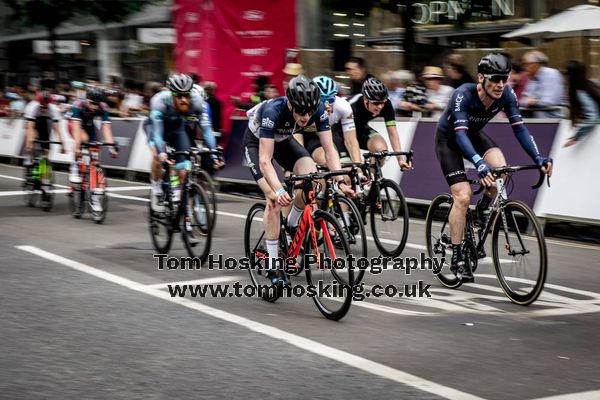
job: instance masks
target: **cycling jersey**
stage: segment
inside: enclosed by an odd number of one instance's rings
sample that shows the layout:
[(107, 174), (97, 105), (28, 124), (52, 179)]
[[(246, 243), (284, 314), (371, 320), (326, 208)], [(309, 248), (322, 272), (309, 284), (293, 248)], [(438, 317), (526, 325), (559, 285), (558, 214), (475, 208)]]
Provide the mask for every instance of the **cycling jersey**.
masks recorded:
[[(464, 84), (453, 92), (449, 103), (439, 120), (436, 133), (436, 151), (449, 185), (467, 180), (464, 170), (463, 156), (467, 158), (474, 164), (480, 161), (485, 152), (491, 148), (496, 147), (492, 140), (481, 131), (486, 124), (497, 114), (501, 111), (505, 112), (515, 134), (521, 145), (534, 161), (540, 156), (536, 143), (524, 124), (518, 108), (516, 95), (510, 86), (505, 86), (502, 96), (496, 100), (486, 109), (479, 97), (477, 90), (477, 84)], [(452, 157), (446, 150), (458, 153)]]
[(90, 141), (97, 141), (97, 136), (94, 124), (94, 120), (96, 117), (100, 117), (103, 124), (109, 124), (111, 123), (107, 104), (102, 102), (98, 104), (98, 108), (94, 111), (88, 108), (87, 105), (86, 100), (77, 100), (71, 109), (71, 114), (70, 119), (81, 121), (82, 128), (88, 135)]
[(386, 126), (396, 126), (394, 109), (390, 100), (386, 100), (383, 108), (379, 114), (375, 117), (365, 106), (362, 93), (351, 98), (349, 102), (352, 108), (356, 129), (356, 133), (360, 148), (366, 150), (368, 140), (372, 137), (380, 133), (373, 129), (367, 123), (377, 117), (383, 117)]
[[(288, 99), (284, 96), (278, 98), (267, 100), (260, 103), (246, 112), (249, 119), (248, 126), (251, 132), (258, 138), (268, 138), (273, 139), (278, 142), (288, 139), (295, 133), (305, 130), (297, 126), (292, 113), (287, 104)], [(308, 127), (315, 123), (317, 132), (327, 131), (330, 130), (329, 118), (323, 103), (321, 102), (305, 126)]]
[[(44, 141), (49, 141), (51, 129), (51, 124), (55, 122), (59, 122), (62, 118), (59, 108), (54, 104), (50, 104), (46, 107), (42, 107), (38, 101), (34, 100), (28, 103), (24, 110), (24, 118), (28, 121), (34, 122), (36, 130), (38, 134), (38, 139)], [(48, 149), (50, 144), (42, 144), (42, 148)]]
[[(332, 105), (333, 108), (331, 113), (329, 113), (329, 121), (331, 128), (333, 142), (342, 162), (349, 161), (349, 154), (344, 143), (343, 133), (350, 131), (355, 130), (355, 123), (353, 117), (353, 111), (349, 102), (345, 98), (337, 97), (335, 101)], [(304, 146), (311, 155), (317, 148), (321, 147), (320, 139), (315, 135), (308, 132), (307, 128), (303, 133)]]

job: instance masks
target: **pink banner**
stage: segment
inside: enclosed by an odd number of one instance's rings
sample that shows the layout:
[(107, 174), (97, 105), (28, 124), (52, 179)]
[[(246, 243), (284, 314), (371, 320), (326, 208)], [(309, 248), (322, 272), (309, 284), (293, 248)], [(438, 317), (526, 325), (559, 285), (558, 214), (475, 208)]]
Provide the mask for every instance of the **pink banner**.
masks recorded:
[(179, 72), (188, 73), (196, 72), (205, 81), (215, 81), (218, 87), (217, 94), (224, 106), (223, 121), (224, 131), (229, 132), (229, 117), (233, 110), (229, 96), (237, 96), (246, 99), (254, 92), (252, 83), (259, 76), (265, 76), (282, 91), (283, 71), (287, 49), (296, 47), (296, 27), (295, 0), (243, 0), (229, 1), (197, 0), (175, 0), (175, 24), (177, 31), (176, 64)]

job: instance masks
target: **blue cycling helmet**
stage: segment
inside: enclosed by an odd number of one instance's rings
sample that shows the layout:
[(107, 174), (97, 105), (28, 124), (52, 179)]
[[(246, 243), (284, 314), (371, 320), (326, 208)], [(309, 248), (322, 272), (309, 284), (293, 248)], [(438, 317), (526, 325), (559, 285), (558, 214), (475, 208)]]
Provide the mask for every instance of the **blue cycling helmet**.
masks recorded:
[(334, 97), (337, 93), (337, 87), (334, 81), (330, 78), (326, 76), (316, 76), (313, 80), (319, 88), (321, 95), (321, 99), (323, 103), (328, 99)]

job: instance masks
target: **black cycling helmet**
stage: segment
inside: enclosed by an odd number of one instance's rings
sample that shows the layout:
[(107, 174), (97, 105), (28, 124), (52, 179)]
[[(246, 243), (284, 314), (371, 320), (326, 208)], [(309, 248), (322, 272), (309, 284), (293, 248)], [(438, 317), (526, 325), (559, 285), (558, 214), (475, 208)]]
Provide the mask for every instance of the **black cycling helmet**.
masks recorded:
[(498, 53), (491, 53), (481, 58), (479, 62), (477, 72), (486, 75), (507, 75), (511, 72), (512, 66), (510, 61), (507, 57), (502, 54)]
[(362, 88), (362, 93), (364, 97), (368, 100), (373, 101), (384, 101), (388, 99), (388, 91), (385, 85), (380, 81), (373, 77), (371, 77), (364, 81)]
[(320, 102), (320, 91), (317, 84), (303, 75), (295, 77), (289, 81), (286, 91), (286, 97), (291, 104), (294, 111), (300, 114), (304, 114), (314, 112), (317, 108)]
[(181, 74), (172, 74), (167, 80), (167, 88), (172, 92), (191, 92), (194, 83), (192, 79), (189, 75)]
[(90, 101), (98, 103), (104, 101), (104, 92), (102, 89), (95, 87), (89, 87), (87, 91), (86, 98)]

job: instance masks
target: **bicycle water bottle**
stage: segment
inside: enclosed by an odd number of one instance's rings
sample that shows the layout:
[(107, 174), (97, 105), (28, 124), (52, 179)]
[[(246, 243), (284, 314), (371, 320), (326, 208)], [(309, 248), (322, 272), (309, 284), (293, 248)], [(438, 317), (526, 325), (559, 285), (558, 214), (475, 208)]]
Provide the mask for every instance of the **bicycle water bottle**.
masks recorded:
[(180, 183), (178, 175), (175, 174), (170, 176), (170, 181), (171, 185), (172, 195), (173, 202), (178, 202), (180, 201), (181, 193)]

